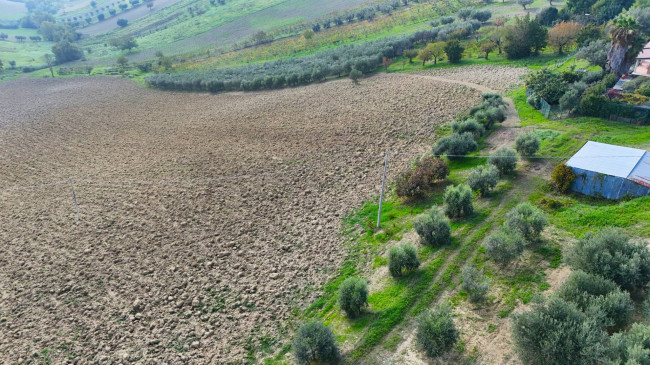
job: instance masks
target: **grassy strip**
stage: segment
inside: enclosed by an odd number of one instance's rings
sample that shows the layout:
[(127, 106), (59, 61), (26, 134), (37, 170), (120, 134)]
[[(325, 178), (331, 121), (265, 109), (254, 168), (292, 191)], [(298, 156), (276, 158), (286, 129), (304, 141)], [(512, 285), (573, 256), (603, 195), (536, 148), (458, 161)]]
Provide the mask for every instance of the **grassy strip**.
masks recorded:
[(390, 332), (394, 326), (401, 322), (412, 306), (418, 299), (420, 294), (427, 288), (444, 262), (445, 262), (450, 251), (446, 250), (433, 260), (430, 263), (426, 268), (422, 270), (423, 274), (415, 287), (390, 308), (378, 314), (377, 320), (370, 324), (369, 328), (360, 345), (356, 347), (352, 354), (352, 359), (358, 359), (368, 354), (376, 344), (380, 342), (386, 334)]

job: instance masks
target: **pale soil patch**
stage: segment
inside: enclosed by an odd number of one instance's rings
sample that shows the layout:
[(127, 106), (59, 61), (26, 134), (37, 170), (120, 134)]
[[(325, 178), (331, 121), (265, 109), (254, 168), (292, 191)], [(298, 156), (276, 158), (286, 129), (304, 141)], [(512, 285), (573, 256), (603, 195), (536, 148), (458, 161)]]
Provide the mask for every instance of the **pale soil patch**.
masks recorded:
[[(362, 80), (360, 86), (344, 80), (279, 91), (214, 95), (164, 92), (140, 88), (126, 80), (97, 78), (24, 80), (3, 83), (0, 104), (12, 106), (0, 112), (0, 189), (53, 182), (64, 183), (24, 190), (0, 191), (0, 363), (27, 359), (47, 348), (54, 364), (70, 355), (88, 362), (195, 363), (235, 363), (244, 359), (246, 340), (266, 334), (285, 341), (292, 336), (285, 323), (294, 307), (307, 305), (345, 256), (339, 224), (344, 214), (378, 192), (385, 149), (403, 153), (391, 157), (390, 179), (410, 162), (413, 154), (429, 149), (437, 127), (479, 100), (479, 92), (442, 82), (433, 90), (427, 80), (386, 74)], [(72, 177), (80, 212), (78, 224), (69, 183)]]

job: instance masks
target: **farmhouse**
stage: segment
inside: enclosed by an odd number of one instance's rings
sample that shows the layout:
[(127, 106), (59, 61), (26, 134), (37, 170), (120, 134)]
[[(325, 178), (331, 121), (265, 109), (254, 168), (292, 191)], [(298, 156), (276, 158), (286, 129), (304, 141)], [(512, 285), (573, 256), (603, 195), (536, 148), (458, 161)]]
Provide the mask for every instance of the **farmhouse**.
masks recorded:
[(571, 188), (574, 191), (593, 196), (600, 196), (610, 199), (619, 199), (627, 196), (632, 197), (650, 196), (650, 153), (643, 150), (589, 141), (567, 162), (577, 176)]
[(636, 62), (635, 64), (633, 73), (634, 75), (650, 77), (650, 42), (648, 42), (641, 51), (636, 58)]

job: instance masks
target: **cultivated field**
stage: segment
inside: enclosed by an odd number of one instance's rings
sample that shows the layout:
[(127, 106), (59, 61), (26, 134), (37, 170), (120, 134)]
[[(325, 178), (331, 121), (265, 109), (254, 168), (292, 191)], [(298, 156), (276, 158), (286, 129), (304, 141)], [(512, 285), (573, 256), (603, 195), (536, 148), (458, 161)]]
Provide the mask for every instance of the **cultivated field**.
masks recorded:
[[(143, 89), (126, 80), (94, 78), (13, 81), (1, 85), (0, 104), (13, 106), (0, 114), (0, 242), (0, 363), (37, 357), (59, 363), (68, 356), (82, 361), (170, 363), (186, 359), (189, 363), (234, 362), (244, 358), (249, 345), (260, 346), (291, 335), (285, 327), (293, 309), (305, 305), (318, 296), (318, 289), (342, 261), (345, 249), (339, 222), (350, 210), (378, 193), (384, 150), (392, 150), (391, 171), (398, 171), (418, 153), (427, 152), (437, 127), (479, 100), (479, 91), (417, 76), (384, 74), (353, 85), (348, 79), (280, 91), (221, 95), (170, 93)], [(72, 180), (81, 216), (78, 221), (68, 178)]]

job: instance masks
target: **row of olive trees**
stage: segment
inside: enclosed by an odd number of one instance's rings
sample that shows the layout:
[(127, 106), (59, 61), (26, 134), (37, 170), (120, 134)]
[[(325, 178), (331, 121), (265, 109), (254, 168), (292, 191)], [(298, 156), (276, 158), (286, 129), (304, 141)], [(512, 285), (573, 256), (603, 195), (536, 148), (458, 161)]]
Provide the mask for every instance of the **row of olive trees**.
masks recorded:
[[(382, 64), (386, 65), (386, 61), (401, 55), (407, 50), (412, 49), (416, 44), (429, 42), (438, 39), (447, 39), (448, 35), (455, 32), (465, 36), (477, 30), (481, 24), (476, 19), (463, 22), (456, 22), (438, 27), (431, 30), (398, 37), (388, 37), (355, 45), (345, 45), (310, 56), (279, 60), (265, 63), (232, 68), (227, 68), (196, 71), (187, 71), (171, 74), (157, 74), (147, 77), (146, 81), (154, 87), (163, 89), (208, 92), (237, 91), (250, 91), (264, 89), (275, 89), (298, 86), (321, 81), (328, 77), (340, 77), (348, 74), (354, 79), (358, 79), (359, 75), (373, 72)], [(459, 43), (450, 42), (445, 49), (453, 59), (452, 52), (459, 59), (463, 51)]]

